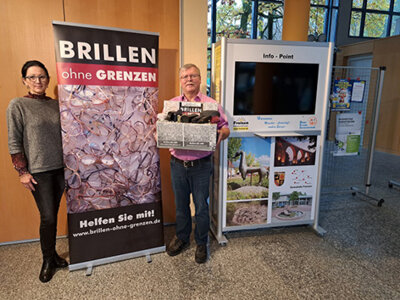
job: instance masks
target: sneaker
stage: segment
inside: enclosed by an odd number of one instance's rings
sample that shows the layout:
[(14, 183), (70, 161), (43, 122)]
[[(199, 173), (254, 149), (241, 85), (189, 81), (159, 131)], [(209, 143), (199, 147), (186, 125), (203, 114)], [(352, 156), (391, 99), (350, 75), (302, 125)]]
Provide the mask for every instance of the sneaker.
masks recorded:
[(197, 245), (196, 251), (195, 254), (195, 261), (200, 264), (205, 263), (207, 260), (207, 245), (203, 244), (205, 245)]
[(167, 254), (170, 256), (175, 256), (179, 254), (189, 246), (189, 242), (184, 242), (186, 241), (181, 240), (175, 236), (170, 243), (167, 250)]

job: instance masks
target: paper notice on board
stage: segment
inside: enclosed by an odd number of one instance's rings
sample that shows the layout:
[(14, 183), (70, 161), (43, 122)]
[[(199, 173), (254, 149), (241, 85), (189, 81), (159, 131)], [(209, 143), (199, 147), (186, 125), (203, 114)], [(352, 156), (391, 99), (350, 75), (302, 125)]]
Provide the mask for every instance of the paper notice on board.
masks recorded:
[(364, 91), (365, 85), (365, 81), (354, 81), (353, 83), (351, 101), (354, 102), (362, 102), (363, 100)]
[(332, 154), (336, 156), (354, 155), (358, 155), (360, 145), (361, 137), (362, 115), (357, 113), (344, 113), (340, 114), (337, 114), (336, 119), (335, 150)]

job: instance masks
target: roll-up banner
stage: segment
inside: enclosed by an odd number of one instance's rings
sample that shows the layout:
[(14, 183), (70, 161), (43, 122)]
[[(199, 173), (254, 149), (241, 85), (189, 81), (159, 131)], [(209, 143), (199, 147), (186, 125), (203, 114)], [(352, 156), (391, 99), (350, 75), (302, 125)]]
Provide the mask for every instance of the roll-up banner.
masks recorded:
[(70, 260), (70, 270), (82, 268), (108, 262), (164, 251), (163, 229), (161, 199), (161, 186), (159, 156), (154, 135), (158, 105), (158, 34), (152, 33), (61, 22), (53, 22), (57, 68), (57, 73), (64, 156), (68, 219)]

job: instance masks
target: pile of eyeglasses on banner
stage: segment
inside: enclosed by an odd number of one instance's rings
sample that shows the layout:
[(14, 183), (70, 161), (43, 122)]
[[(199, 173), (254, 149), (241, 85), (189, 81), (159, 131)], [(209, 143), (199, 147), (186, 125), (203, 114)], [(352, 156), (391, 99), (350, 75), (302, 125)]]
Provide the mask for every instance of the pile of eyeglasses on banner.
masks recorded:
[(66, 170), (68, 212), (72, 213), (160, 201), (161, 186), (159, 172), (159, 158), (156, 142), (153, 136), (157, 117), (158, 93), (158, 88), (128, 87), (117, 87), (62, 85), (60, 89), (60, 110), (63, 141), (64, 158)]

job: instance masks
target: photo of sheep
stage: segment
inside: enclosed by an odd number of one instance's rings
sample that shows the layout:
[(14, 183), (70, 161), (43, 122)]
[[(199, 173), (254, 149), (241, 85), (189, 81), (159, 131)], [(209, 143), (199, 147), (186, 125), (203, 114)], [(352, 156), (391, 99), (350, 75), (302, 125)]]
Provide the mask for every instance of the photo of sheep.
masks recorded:
[(227, 203), (226, 214), (226, 226), (238, 226), (259, 224), (263, 224), (267, 223), (268, 201), (266, 200), (260, 200), (262, 201), (236, 202), (231, 202)]
[(265, 139), (257, 137), (233, 137), (228, 139), (228, 163), (227, 186), (227, 200), (263, 199), (268, 198), (269, 188), (270, 157), (271, 139), (269, 138)]

